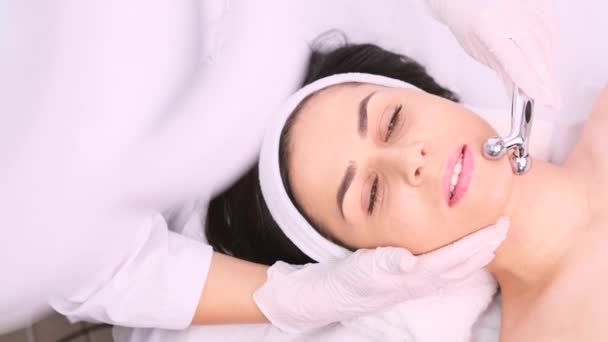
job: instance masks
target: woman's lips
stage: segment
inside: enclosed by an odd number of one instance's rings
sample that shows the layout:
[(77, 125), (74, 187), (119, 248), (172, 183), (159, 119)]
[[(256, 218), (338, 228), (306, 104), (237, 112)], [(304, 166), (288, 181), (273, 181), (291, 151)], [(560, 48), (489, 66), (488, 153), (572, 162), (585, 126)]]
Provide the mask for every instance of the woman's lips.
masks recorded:
[[(444, 173), (443, 185), (444, 195), (446, 202), (449, 207), (452, 207), (462, 199), (468, 189), (471, 179), (474, 167), (473, 156), (467, 144), (458, 149), (449, 157), (446, 169)], [(463, 156), (462, 167), (456, 186), (455, 185), (453, 196), (450, 196), (450, 184), (454, 168), (461, 155)]]

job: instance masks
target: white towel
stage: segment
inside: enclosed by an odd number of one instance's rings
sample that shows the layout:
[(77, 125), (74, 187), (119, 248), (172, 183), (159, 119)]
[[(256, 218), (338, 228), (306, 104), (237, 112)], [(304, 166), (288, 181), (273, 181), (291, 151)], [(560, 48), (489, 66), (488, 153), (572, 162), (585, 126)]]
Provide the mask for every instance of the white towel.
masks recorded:
[(488, 271), (481, 270), (470, 277), (456, 288), (447, 289), (443, 292), (425, 298), (403, 302), (392, 307), (383, 312), (361, 317), (348, 321), (342, 322), (343, 326), (354, 330), (375, 340), (390, 342), (394, 341), (405, 342), (467, 342), (471, 340), (472, 328), (481, 315), (491, 302), (496, 289), (496, 282)]

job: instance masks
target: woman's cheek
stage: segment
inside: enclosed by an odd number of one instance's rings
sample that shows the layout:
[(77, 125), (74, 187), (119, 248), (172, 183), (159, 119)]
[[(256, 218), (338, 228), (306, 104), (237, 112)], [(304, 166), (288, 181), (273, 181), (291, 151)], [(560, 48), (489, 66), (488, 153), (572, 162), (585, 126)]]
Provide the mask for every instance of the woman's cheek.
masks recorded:
[[(432, 249), (437, 243), (437, 236), (434, 236), (433, 229), (429, 226), (433, 224), (428, 220), (424, 220), (413, 211), (402, 211), (398, 218), (393, 219), (389, 229), (391, 230), (390, 235), (392, 245), (399, 247), (406, 248), (415, 255), (424, 253)], [(404, 218), (407, 214), (407, 219)]]
[(493, 224), (497, 218), (503, 214), (511, 194), (514, 176), (508, 163), (508, 157), (498, 161), (489, 161), (479, 158), (478, 165), (478, 175), (475, 182), (471, 199), (466, 206), (467, 207), (460, 218), (462, 226), (471, 227), (481, 227), (489, 224)]
[(495, 208), (503, 206), (507, 201), (512, 188), (513, 176), (510, 165), (508, 165), (508, 158), (503, 158), (503, 160), (496, 161), (480, 160), (480, 165), (482, 162), (486, 171), (479, 177), (483, 177), (483, 182), (482, 189), (484, 189), (483, 194), (484, 198), (480, 199), (486, 203)]

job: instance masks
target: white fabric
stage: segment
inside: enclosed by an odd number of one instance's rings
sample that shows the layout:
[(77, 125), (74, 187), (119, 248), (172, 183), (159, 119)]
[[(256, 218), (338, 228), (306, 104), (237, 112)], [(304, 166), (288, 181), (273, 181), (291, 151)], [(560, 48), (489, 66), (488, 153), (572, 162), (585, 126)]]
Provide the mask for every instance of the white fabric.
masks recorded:
[(331, 76), (318, 80), (300, 89), (286, 100), (285, 102), (270, 119), (259, 157), (259, 175), (262, 193), (266, 204), (274, 219), (288, 238), (304, 253), (317, 262), (331, 262), (347, 257), (351, 252), (323, 237), (300, 213), (291, 201), (282, 182), (279, 159), (279, 150), (282, 132), (285, 123), (299, 104), (310, 96), (328, 87), (345, 83), (366, 83), (389, 87), (419, 89), (413, 85), (394, 79), (375, 75), (360, 73), (345, 73)]
[(472, 342), (495, 342), (499, 341), (501, 321), (501, 300), (502, 296), (498, 293), (493, 299), (489, 306), (482, 314), (473, 327), (473, 335)]
[(136, 243), (132, 245), (134, 249), (108, 278), (105, 283), (94, 282), (79, 287), (78, 291), (67, 297), (54, 298), (50, 301), (51, 307), (73, 320), (83, 320), (99, 322), (111, 322), (116, 325), (147, 326), (163, 327), (167, 329), (182, 329), (187, 327), (192, 320), (210, 265), (212, 251), (211, 247), (168, 230), (165, 219), (158, 214), (143, 222), (137, 233)]
[[(208, 246), (168, 230), (159, 213), (188, 199), (207, 198), (242, 172), (257, 156), (268, 112), (259, 108), (273, 108), (293, 90), (305, 63), (307, 43), (289, 26), (298, 24), (299, 12), (284, 11), (284, 0), (241, 1), (227, 2), (214, 0), (177, 2), (170, 0), (46, 1), (18, 0), (1, 2), (9, 9), (10, 21), (4, 22), (0, 50), (0, 218), (0, 266), (2, 282), (0, 289), (0, 331), (27, 324), (49, 308), (48, 298), (57, 309), (76, 319), (88, 319), (139, 327), (184, 328), (190, 324), (206, 278), (211, 252)], [(265, 92), (252, 92), (257, 86)], [(277, 54), (277, 45), (285, 49)]]
[(488, 307), (496, 290), (496, 283), (492, 276), (484, 269), (471, 276), (461, 285), (456, 288), (448, 288), (442, 293), (424, 298), (402, 302), (384, 311), (341, 323), (345, 326), (377, 341), (398, 342), (433, 342), (438, 341), (467, 342), (471, 340), (473, 326), (483, 311)]
[[(0, 268), (3, 272), (0, 294), (0, 331), (34, 319), (49, 307), (48, 298), (53, 297), (58, 308), (92, 319), (114, 318), (125, 325), (182, 328), (189, 324), (201, 291), (209, 262), (210, 250), (198, 242), (167, 231), (153, 209), (130, 206), (124, 188), (115, 185), (126, 181), (122, 176), (126, 164), (116, 162), (127, 155), (128, 148), (151, 120), (156, 120), (181, 85), (184, 74), (189, 74), (193, 59), (191, 46), (195, 40), (196, 30), (192, 7), (167, 1), (104, 1), (26, 1), (3, 1), (2, 6), (10, 9), (10, 21), (4, 22), (0, 44), (0, 192)], [(165, 162), (159, 157), (156, 168)], [(169, 295), (168, 290), (180, 296)]]

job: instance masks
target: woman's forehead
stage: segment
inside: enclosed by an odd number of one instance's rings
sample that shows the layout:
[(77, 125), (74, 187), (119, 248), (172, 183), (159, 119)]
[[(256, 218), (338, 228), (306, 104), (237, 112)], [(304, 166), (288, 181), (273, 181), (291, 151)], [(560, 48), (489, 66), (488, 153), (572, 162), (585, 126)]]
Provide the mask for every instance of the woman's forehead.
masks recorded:
[(342, 176), (351, 161), (356, 158), (360, 138), (358, 134), (358, 114), (360, 100), (371, 92), (378, 90), (381, 86), (366, 84), (347, 84), (327, 88), (316, 94), (302, 109), (291, 128), (288, 164), (290, 184), (294, 195), (305, 211), (316, 217), (328, 217), (328, 212), (322, 212), (332, 208), (337, 211), (335, 201), (336, 193)]

